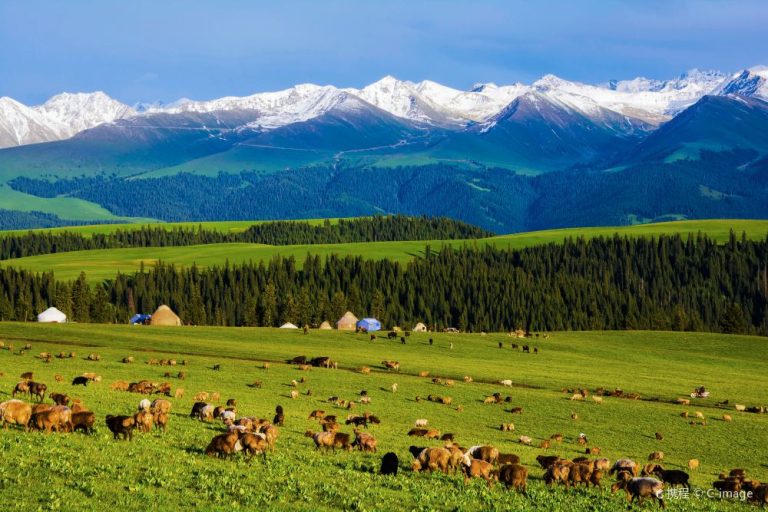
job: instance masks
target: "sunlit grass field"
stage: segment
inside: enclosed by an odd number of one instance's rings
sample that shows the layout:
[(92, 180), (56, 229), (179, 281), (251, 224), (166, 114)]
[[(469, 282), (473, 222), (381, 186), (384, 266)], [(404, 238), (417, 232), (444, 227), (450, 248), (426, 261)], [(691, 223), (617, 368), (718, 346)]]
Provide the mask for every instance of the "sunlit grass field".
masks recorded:
[[(0, 351), (0, 396), (8, 397), (21, 372), (30, 371), (50, 388), (80, 399), (98, 415), (96, 435), (25, 433), (14, 427), (0, 432), (4, 463), (0, 468), (0, 484), (5, 500), (21, 509), (99, 509), (119, 507), (169, 509), (194, 507), (206, 510), (240, 509), (471, 510), (615, 510), (625, 506), (623, 494), (610, 495), (607, 478), (602, 489), (547, 489), (534, 457), (542, 452), (571, 458), (584, 454), (575, 437), (582, 432), (612, 460), (625, 456), (644, 462), (651, 451), (665, 451), (665, 468), (684, 468), (688, 459), (699, 458), (702, 467), (691, 475), (694, 487), (707, 489), (720, 471), (741, 466), (755, 479), (768, 480), (762, 447), (768, 437), (768, 416), (734, 411), (733, 404), (768, 405), (768, 375), (765, 370), (768, 342), (765, 338), (695, 333), (637, 332), (554, 333), (524, 340), (540, 353), (525, 354), (510, 347), (513, 342), (524, 343), (502, 334), (412, 334), (404, 343), (337, 331), (302, 331), (258, 328), (150, 327), (0, 323), (0, 341), (14, 344), (14, 351)], [(427, 418), (431, 427), (454, 434), (462, 447), (491, 442), (504, 453), (517, 453), (530, 472), (528, 497), (476, 481), (465, 486), (461, 477), (411, 472), (408, 445), (437, 446), (441, 443), (405, 436), (416, 418)], [(219, 423), (205, 424), (188, 417), (195, 392), (219, 391), (222, 400), (237, 398), (239, 415), (272, 418), (276, 404), (284, 406), (287, 418), (274, 452), (263, 460), (216, 460), (203, 456), (202, 449), (224, 427)], [(118, 379), (164, 381), (185, 389), (185, 398), (175, 399), (168, 433), (136, 434), (133, 442), (115, 442), (103, 423), (106, 414), (130, 414), (144, 396), (109, 390), (109, 384)], [(316, 408), (344, 419), (349, 412), (371, 411), (383, 422), (368, 429), (379, 440), (379, 453), (318, 453), (303, 432), (320, 427), (306, 416)], [(621, 388), (641, 395), (641, 400), (606, 397), (602, 403), (571, 401), (562, 388)], [(306, 372), (281, 362), (296, 355), (329, 356), (340, 363), (337, 370), (315, 368)], [(667, 500), (671, 510), (726, 510), (738, 505), (709, 499)], [(395, 479), (375, 475), (383, 453), (398, 453), (401, 471)], [(519, 435), (532, 436), (535, 445), (557, 432), (565, 434), (565, 441), (547, 450), (518, 444)], [(373, 403), (348, 411), (326, 401), (331, 395), (355, 401), (365, 389)], [(671, 403), (702, 384), (712, 393), (710, 399), (696, 400), (688, 407)], [(85, 388), (70, 386), (71, 378), (87, 370), (99, 373), (104, 379)], [(147, 366), (147, 359), (172, 358), (189, 360), (187, 367)], [(55, 359), (46, 364), (34, 356), (42, 352), (77, 352), (75, 359)], [(708, 424), (692, 426), (679, 415), (685, 410), (703, 412)], [(484, 405), (482, 399), (496, 391), (513, 398), (503, 405)], [(430, 394), (453, 397), (452, 407), (416, 399)], [(387, 358), (401, 362), (401, 372), (386, 372), (380, 363)], [(291, 381), (303, 377), (299, 399), (290, 399)], [(432, 376), (455, 379), (453, 387), (433, 383)], [(515, 432), (500, 432), (500, 423), (515, 423)], [(84, 360), (91, 351), (102, 355), (100, 363)], [(16, 353), (27, 342), (34, 348), (23, 356)], [(136, 358), (134, 365), (119, 362), (128, 354)], [(373, 369), (369, 376), (356, 371), (363, 365)], [(174, 377), (180, 369), (188, 372), (185, 381)], [(501, 379), (513, 380), (513, 388), (496, 383)], [(721, 421), (724, 412), (733, 416), (733, 422)], [(261, 389), (247, 386), (257, 380), (263, 381)], [(654, 432), (663, 432), (664, 441), (656, 441)], [(522, 415), (507, 412), (520, 405)], [(56, 384), (56, 373), (66, 380)]]

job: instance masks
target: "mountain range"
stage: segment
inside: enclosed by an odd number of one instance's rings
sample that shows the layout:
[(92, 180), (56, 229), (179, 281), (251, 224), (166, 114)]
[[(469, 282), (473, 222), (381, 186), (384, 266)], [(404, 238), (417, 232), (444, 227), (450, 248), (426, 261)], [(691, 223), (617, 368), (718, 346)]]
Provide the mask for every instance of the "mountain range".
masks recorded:
[[(0, 210), (29, 213), (20, 221), (13, 215), (14, 227), (61, 221), (103, 221), (137, 217), (170, 220), (231, 218), (332, 216), (396, 212), (452, 215), (498, 231), (590, 224), (623, 223), (672, 218), (718, 216), (768, 216), (768, 205), (755, 192), (763, 190), (768, 144), (768, 68), (756, 67), (731, 74), (693, 70), (670, 80), (635, 79), (588, 85), (547, 75), (529, 85), (476, 84), (464, 92), (430, 81), (415, 83), (387, 77), (360, 89), (303, 84), (281, 91), (203, 101), (179, 100), (170, 104), (125, 105), (100, 92), (56, 95), (42, 105), (30, 107), (6, 97), (0, 98), (0, 189)], [(228, 202), (213, 210), (200, 190), (228, 197)], [(174, 189), (172, 205), (146, 191), (158, 187)], [(667, 191), (656, 188), (671, 171), (675, 173)], [(653, 207), (644, 207), (637, 199), (652, 193)], [(602, 197), (600, 206), (583, 204), (586, 198)], [(550, 210), (569, 204), (563, 215)], [(637, 190), (615, 190), (632, 184)]]

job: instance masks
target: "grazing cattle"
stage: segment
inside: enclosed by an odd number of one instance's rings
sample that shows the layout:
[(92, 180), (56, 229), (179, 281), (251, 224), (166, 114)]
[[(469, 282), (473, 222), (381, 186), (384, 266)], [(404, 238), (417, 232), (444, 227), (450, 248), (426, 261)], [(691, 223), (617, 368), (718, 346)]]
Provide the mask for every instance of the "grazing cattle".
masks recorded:
[(33, 382), (29, 382), (29, 390), (30, 398), (35, 397), (37, 398), (39, 402), (42, 402), (45, 396), (47, 390), (47, 386), (43, 383)]
[(133, 431), (136, 425), (133, 417), (129, 416), (117, 416), (107, 415), (106, 419), (106, 423), (109, 429), (113, 434), (115, 440), (118, 440), (122, 436), (124, 440), (132, 440)]
[(381, 464), (379, 473), (382, 475), (391, 475), (396, 476), (398, 471), (399, 464), (399, 460), (397, 456), (394, 452), (388, 452), (383, 456)]
[(628, 504), (636, 500), (641, 501), (649, 497), (657, 501), (661, 508), (667, 508), (663, 499), (663, 483), (655, 478), (645, 477), (637, 477), (620, 481), (612, 485), (611, 492), (613, 493), (620, 489), (626, 490)]
[(73, 387), (74, 385), (78, 385), (87, 386), (88, 382), (91, 380), (86, 377), (82, 376), (78, 376), (73, 379), (72, 383)]
[(74, 431), (82, 430), (86, 434), (92, 434), (94, 431), (93, 427), (95, 423), (95, 414), (89, 411), (82, 411), (76, 412), (73, 410), (71, 417), (71, 423)]
[(28, 431), (28, 424), (32, 414), (32, 406), (23, 402), (23, 401), (13, 399), (0, 403), (0, 421), (6, 429), (8, 424), (15, 424), (23, 426), (26, 431)]

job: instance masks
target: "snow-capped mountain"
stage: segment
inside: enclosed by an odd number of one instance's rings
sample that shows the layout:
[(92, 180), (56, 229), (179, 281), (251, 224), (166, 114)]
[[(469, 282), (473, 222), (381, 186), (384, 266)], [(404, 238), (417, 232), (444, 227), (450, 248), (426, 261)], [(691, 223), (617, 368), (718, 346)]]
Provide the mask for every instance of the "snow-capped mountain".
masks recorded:
[(351, 97), (399, 118), (424, 125), (460, 131), (476, 123), (487, 124), (517, 99), (532, 92), (542, 99), (578, 113), (599, 125), (614, 130), (649, 130), (672, 118), (707, 94), (737, 94), (768, 99), (768, 67), (755, 67), (729, 76), (717, 71), (691, 70), (671, 80), (653, 80), (642, 77), (593, 85), (565, 80), (549, 74), (532, 83), (501, 86), (491, 83), (474, 85), (468, 90), (459, 90), (428, 80), (416, 83), (389, 76), (360, 89), (340, 88), (330, 85), (301, 84), (281, 91), (259, 93), (242, 97), (229, 96), (206, 101), (183, 99), (170, 103), (140, 103), (131, 108), (100, 92), (56, 95), (42, 105), (29, 107), (9, 98), (0, 98), (0, 147), (5, 147), (65, 139), (98, 125), (132, 117), (160, 114), (211, 113), (219, 111), (248, 111), (249, 122), (243, 129), (268, 130), (316, 118), (341, 105), (354, 106)]
[(137, 113), (133, 109), (111, 98), (101, 91), (92, 93), (62, 93), (51, 98), (44, 104), (30, 108), (8, 97), (0, 99), (0, 148), (66, 139), (82, 131), (99, 125), (135, 115)]
[(0, 102), (0, 148), (57, 140), (58, 136), (57, 130), (51, 126), (51, 121), (39, 112), (8, 97), (1, 97)]
[(768, 100), (768, 66), (756, 66), (730, 76), (730, 79), (724, 82), (716, 88), (713, 94), (722, 95), (736, 94), (751, 97), (756, 97)]

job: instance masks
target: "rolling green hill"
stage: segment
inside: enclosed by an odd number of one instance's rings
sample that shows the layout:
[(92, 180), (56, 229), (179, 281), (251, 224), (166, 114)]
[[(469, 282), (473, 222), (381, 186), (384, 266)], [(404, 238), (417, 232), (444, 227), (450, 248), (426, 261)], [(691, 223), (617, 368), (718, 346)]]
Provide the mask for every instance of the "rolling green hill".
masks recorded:
[[(490, 244), (500, 248), (521, 248), (540, 244), (561, 242), (565, 237), (582, 237), (610, 236), (616, 233), (628, 236), (657, 236), (663, 234), (700, 232), (717, 241), (724, 242), (732, 229), (736, 234), (746, 233), (750, 239), (764, 239), (768, 234), (768, 220), (718, 220), (680, 221), (619, 227), (575, 228), (522, 233), (469, 241), (464, 240), (442, 241), (410, 241), (309, 245), (274, 246), (255, 244), (216, 244), (180, 247), (136, 248), (67, 252), (7, 260), (4, 265), (40, 272), (53, 271), (58, 279), (74, 279), (84, 270), (91, 281), (112, 278), (118, 271), (128, 273), (138, 270), (141, 264), (151, 265), (160, 260), (182, 266), (197, 265), (203, 267), (223, 264), (229, 262), (267, 261), (275, 256), (295, 257), (300, 266), (306, 254), (352, 256), (361, 255), (368, 258), (406, 261), (423, 254), (427, 243), (436, 248), (445, 244), (456, 245), (470, 244), (477, 245)], [(250, 222), (203, 223), (209, 229), (244, 230)], [(108, 232), (124, 225), (104, 225), (74, 228), (84, 233)]]

